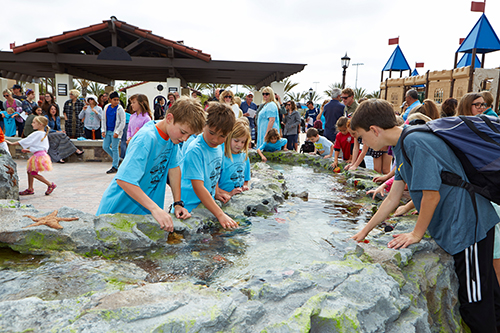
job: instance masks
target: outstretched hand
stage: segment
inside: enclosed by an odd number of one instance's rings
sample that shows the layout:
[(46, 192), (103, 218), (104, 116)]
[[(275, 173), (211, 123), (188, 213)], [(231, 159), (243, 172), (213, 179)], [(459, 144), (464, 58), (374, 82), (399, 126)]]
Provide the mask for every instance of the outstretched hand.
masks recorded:
[(397, 249), (401, 248), (405, 248), (412, 244), (420, 242), (420, 241), (422, 237), (419, 237), (412, 232), (410, 233), (409, 233), (393, 235), (394, 239), (389, 242), (388, 245), (389, 248)]

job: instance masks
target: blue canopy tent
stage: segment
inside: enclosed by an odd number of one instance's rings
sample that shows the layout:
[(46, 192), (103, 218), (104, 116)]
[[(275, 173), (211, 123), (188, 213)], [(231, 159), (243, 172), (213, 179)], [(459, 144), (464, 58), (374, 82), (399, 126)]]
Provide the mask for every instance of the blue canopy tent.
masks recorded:
[[(458, 53), (462, 52), (470, 55), (470, 66), (477, 69), (476, 63), (477, 53), (482, 53), (482, 58), (480, 64), (480, 68), (484, 68), (485, 54), (488, 53), (500, 50), (500, 40), (491, 25), (484, 13), (483, 13), (468, 35), (461, 44), (456, 52), (455, 57), (454, 68), (457, 68), (458, 64)], [(468, 92), (472, 91), (473, 77), (474, 71), (472, 70), (468, 73), (470, 73)]]
[[(467, 67), (465, 66), (470, 66), (472, 62), (472, 54), (470, 53), (465, 53), (462, 57), (458, 62), (456, 68)], [(481, 63), (479, 59), (476, 54), (475, 63), (475, 67), (473, 68), (481, 68)]]

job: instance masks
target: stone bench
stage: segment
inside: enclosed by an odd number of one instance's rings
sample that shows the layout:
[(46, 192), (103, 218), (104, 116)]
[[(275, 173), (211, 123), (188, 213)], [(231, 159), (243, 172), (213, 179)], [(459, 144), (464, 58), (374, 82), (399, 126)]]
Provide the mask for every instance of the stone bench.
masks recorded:
[[(71, 139), (74, 145), (79, 149), (84, 151), (84, 154), (80, 156), (74, 154), (67, 158), (65, 162), (112, 162), (112, 158), (106, 153), (102, 147), (103, 140), (81, 140)], [(22, 147), (18, 145), (15, 146), (9, 145), (9, 149), (11, 154), (14, 159), (28, 159), (31, 155), (31, 153), (22, 153)], [(19, 137), (6, 137), (6, 141), (7, 140), (11, 142), (16, 142), (22, 139)]]

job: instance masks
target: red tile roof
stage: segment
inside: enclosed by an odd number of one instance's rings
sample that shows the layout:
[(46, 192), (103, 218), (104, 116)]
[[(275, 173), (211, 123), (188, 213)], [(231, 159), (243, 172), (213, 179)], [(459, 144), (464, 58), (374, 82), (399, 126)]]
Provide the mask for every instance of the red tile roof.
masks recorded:
[[(194, 48), (186, 46), (175, 41), (171, 40), (152, 34), (151, 30), (142, 29), (126, 23), (126, 22), (116, 20), (114, 22), (116, 26), (121, 29), (126, 30), (144, 38), (169, 47), (172, 47), (177, 50), (208, 62), (211, 60), (211, 55)], [(101, 30), (108, 29), (108, 24), (111, 20), (106, 20), (102, 23), (79, 29), (73, 31), (63, 32), (63, 34), (44, 38), (40, 38), (33, 42), (14, 47), (13, 52), (15, 54), (46, 46), (48, 41), (56, 43), (61, 41)]]
[(144, 82), (140, 82), (129, 86), (124, 87), (118, 90), (121, 92), (125, 92), (127, 89), (135, 87), (149, 82), (150, 81), (142, 81)]

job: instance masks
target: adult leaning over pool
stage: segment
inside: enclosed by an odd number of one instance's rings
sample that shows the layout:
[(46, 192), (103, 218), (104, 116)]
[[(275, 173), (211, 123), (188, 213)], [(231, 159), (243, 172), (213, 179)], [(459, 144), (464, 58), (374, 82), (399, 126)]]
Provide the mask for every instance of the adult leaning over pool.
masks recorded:
[(267, 133), (271, 128), (275, 128), (279, 131), (280, 130), (279, 125), (278, 103), (275, 98), (275, 95), (273, 89), (269, 87), (265, 87), (262, 91), (264, 105), (258, 115), (257, 124), (257, 147), (260, 147), (264, 142), (264, 138)]

